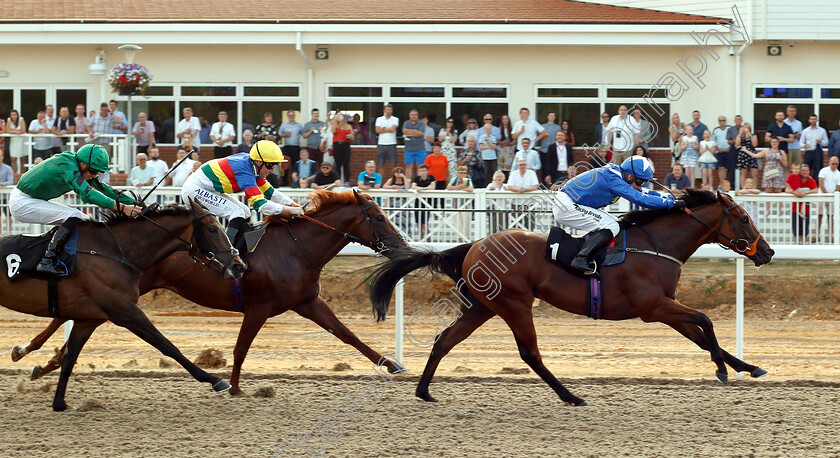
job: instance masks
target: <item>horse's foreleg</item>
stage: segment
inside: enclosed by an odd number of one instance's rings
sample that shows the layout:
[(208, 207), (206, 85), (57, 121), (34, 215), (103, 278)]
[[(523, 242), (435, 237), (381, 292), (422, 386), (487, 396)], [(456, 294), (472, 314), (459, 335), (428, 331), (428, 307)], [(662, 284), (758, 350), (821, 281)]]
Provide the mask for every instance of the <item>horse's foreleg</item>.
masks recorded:
[(163, 354), (173, 359), (188, 371), (197, 381), (210, 383), (214, 391), (223, 392), (230, 389), (230, 384), (219, 378), (211, 375), (199, 368), (182, 354), (179, 349), (164, 336), (160, 332), (151, 322), (145, 314), (134, 304), (129, 302), (120, 307), (104, 309), (110, 321), (119, 326), (127, 329), (157, 349)]
[[(747, 363), (737, 358), (721, 348), (721, 350), (725, 362), (737, 372), (749, 372), (753, 378), (758, 378), (767, 375), (767, 371), (759, 367)], [(705, 338), (703, 331), (698, 327), (692, 324), (682, 323), (672, 327), (704, 350), (709, 351), (709, 346)]]
[(244, 394), (239, 386), (241, 369), (248, 352), (257, 334), (265, 323), (268, 318), (269, 308), (265, 307), (254, 306), (249, 308), (245, 313), (235, 347), (233, 352), (234, 356), (234, 362), (230, 380), (232, 387), (230, 391), (230, 395), (240, 395)]
[(425, 401), (436, 402), (429, 392), (429, 385), (440, 362), (449, 352), (455, 346), (472, 334), (478, 328), (495, 315), (495, 313), (482, 304), (476, 301), (469, 308), (465, 307), (461, 308), (462, 315), (456, 319), (454, 323), (442, 331), (436, 340), (416, 390), (415, 395)]
[(675, 329), (680, 325), (687, 325), (696, 327), (702, 330), (702, 335), (695, 340), (688, 337), (700, 346), (699, 340), (706, 343), (706, 350), (710, 352), (711, 359), (717, 366), (716, 378), (723, 384), (728, 383), (728, 376), (723, 354), (724, 353), (718, 344), (711, 320), (706, 315), (687, 306), (673, 299), (662, 297), (655, 308), (641, 317), (646, 322), (657, 321), (668, 325)]
[(376, 365), (385, 365), (390, 373), (400, 373), (405, 371), (405, 368), (397, 362), (387, 359), (364, 343), (338, 319), (323, 299), (320, 296), (312, 301), (299, 304), (292, 309), (298, 314), (314, 322), (346, 344), (351, 345)]
[(54, 318), (45, 329), (34, 338), (31, 341), (27, 346), (14, 346), (11, 351), (11, 358), (15, 363), (30, 353), (41, 348), (52, 335), (57, 331), (59, 327), (68, 320), (61, 318)]
[(62, 368), (52, 407), (54, 411), (64, 411), (67, 407), (65, 400), (66, 389), (69, 378), (80, 352), (92, 333), (98, 326), (105, 321), (95, 320), (93, 321), (76, 321), (72, 329), (68, 342), (66, 355), (61, 361)]

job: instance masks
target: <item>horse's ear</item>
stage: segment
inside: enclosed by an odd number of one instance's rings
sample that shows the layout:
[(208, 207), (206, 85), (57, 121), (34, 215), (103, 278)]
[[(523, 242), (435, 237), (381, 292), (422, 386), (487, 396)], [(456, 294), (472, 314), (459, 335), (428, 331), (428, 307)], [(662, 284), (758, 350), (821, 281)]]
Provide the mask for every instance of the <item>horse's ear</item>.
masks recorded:
[(201, 215), (207, 212), (207, 211), (204, 206), (188, 197), (188, 202), (194, 213)]
[(360, 200), (360, 194), (357, 188), (353, 187), (352, 190), (354, 194), (355, 200), (358, 201)]

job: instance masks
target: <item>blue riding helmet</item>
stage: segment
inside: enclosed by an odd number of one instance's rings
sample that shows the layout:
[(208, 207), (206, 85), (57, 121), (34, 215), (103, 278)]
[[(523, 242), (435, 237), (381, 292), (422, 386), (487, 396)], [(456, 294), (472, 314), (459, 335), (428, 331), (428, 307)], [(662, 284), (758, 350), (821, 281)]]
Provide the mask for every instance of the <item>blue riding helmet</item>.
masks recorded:
[(647, 181), (653, 179), (653, 173), (651, 165), (647, 158), (640, 156), (633, 156), (624, 160), (620, 167), (622, 171), (639, 179)]

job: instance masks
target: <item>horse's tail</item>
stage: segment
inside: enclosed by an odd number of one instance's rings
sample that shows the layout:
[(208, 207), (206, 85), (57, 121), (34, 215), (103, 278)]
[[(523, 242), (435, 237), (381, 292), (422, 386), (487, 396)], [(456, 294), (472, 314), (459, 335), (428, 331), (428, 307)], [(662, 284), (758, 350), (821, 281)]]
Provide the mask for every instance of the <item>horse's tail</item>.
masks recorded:
[(461, 278), (461, 271), (464, 260), (472, 244), (468, 243), (444, 251), (404, 249), (396, 253), (388, 260), (376, 268), (366, 279), (370, 286), (370, 296), (374, 315), (379, 322), (385, 320), (389, 307), (394, 288), (401, 278), (417, 269), (426, 268), (430, 271), (446, 275), (456, 281)]

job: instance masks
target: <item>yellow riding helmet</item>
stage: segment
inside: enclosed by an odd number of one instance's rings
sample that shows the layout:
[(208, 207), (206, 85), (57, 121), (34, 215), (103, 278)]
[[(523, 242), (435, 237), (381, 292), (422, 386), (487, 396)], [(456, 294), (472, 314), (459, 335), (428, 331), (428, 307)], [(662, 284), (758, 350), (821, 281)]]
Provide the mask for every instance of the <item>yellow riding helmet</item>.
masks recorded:
[(250, 150), (249, 156), (252, 160), (256, 160), (268, 163), (280, 163), (287, 162), (279, 146), (273, 142), (266, 140), (260, 140)]

